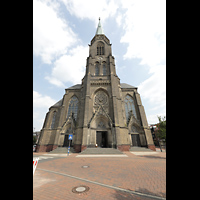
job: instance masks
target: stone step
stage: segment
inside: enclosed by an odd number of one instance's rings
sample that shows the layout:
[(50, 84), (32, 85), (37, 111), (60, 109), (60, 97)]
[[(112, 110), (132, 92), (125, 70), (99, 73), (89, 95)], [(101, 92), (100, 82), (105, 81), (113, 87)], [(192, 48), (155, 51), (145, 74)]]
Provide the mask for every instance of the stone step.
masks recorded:
[(145, 147), (132, 147), (128, 150), (130, 151), (134, 151), (143, 152), (145, 151), (152, 152), (154, 151), (150, 149)]
[[(57, 147), (57, 148), (49, 152), (50, 154), (55, 153), (55, 154), (62, 153), (68, 153), (68, 148), (69, 147)], [(75, 152), (73, 148), (74, 147), (70, 147), (70, 152), (69, 150), (70, 153), (74, 153)]]
[(122, 154), (124, 153), (120, 151), (120, 150), (112, 148), (88, 148), (86, 149), (79, 154)]

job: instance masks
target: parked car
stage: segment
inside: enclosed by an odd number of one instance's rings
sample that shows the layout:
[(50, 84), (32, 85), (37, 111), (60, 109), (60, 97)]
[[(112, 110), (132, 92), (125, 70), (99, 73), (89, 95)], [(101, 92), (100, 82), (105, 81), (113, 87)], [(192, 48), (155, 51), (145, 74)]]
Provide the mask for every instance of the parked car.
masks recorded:
[(36, 149), (36, 145), (33, 145), (33, 151), (34, 153)]

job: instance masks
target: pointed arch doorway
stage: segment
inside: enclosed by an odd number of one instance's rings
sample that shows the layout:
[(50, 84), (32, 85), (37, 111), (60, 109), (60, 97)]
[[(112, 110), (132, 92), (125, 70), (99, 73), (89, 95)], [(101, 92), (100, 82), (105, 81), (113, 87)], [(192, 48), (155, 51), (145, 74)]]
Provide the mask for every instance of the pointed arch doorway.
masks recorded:
[(97, 127), (96, 132), (96, 141), (97, 147), (104, 148), (108, 148), (108, 132), (106, 128), (105, 123), (101, 118), (100, 120)]
[(108, 148), (108, 136), (107, 131), (96, 131), (96, 141), (97, 147), (106, 148)]

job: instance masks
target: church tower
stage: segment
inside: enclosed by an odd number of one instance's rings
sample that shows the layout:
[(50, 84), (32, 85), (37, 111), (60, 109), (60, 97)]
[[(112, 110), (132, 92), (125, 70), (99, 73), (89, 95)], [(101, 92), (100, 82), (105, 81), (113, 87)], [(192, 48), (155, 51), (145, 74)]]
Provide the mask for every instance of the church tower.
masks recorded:
[[(120, 80), (116, 73), (115, 64), (115, 60), (112, 54), (111, 45), (109, 40), (104, 33), (99, 18), (99, 22), (96, 33), (89, 46), (89, 56), (87, 60), (86, 74), (83, 80), (85, 89), (85, 106), (83, 127), (83, 135), (82, 148), (86, 148), (88, 146), (100, 145), (108, 147), (112, 147), (116, 148), (117, 146), (123, 150), (129, 148), (130, 144), (130, 139), (128, 133), (128, 129), (126, 126), (125, 112), (122, 111), (122, 97), (120, 94)], [(105, 140), (106, 140), (105, 144), (101, 144)]]
[(155, 148), (150, 130), (149, 130), (144, 109), (141, 102), (140, 96), (136, 87), (124, 83), (120, 83), (120, 80), (116, 73), (115, 63), (115, 59), (112, 54), (111, 44), (109, 39), (105, 36), (99, 17), (99, 23), (95, 34), (89, 46), (89, 57), (87, 57), (85, 75), (82, 80), (82, 84), (78, 84), (66, 89), (65, 90), (65, 94), (62, 99), (50, 108), (46, 116), (37, 148), (37, 151), (50, 151), (58, 147), (67, 147), (69, 143), (68, 138), (68, 134), (73, 134), (72, 146), (77, 153), (87, 148), (97, 147), (102, 148), (116, 148), (122, 151), (128, 151), (133, 146), (142, 146), (155, 150)]

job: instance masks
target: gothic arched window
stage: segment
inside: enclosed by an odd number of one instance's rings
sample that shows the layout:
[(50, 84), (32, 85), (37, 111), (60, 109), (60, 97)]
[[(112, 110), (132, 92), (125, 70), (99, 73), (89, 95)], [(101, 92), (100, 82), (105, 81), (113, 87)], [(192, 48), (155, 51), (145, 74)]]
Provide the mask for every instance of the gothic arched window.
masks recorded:
[(97, 44), (97, 55), (104, 55), (104, 43), (100, 42)]
[(51, 129), (53, 129), (55, 125), (56, 114), (56, 110), (55, 112), (54, 110), (53, 115), (51, 126)]
[(68, 106), (68, 110), (67, 119), (71, 114), (72, 112), (74, 115), (75, 121), (77, 119), (78, 105), (79, 102), (77, 97), (75, 96), (74, 96), (70, 99), (69, 108)]
[(106, 63), (104, 61), (103, 66), (103, 75), (106, 75), (107, 74)]
[(136, 111), (134, 101), (132, 97), (128, 95), (126, 95), (124, 102), (125, 102), (125, 106), (126, 118), (128, 121), (129, 113), (132, 109), (133, 114), (137, 120), (137, 118)]
[(95, 68), (95, 76), (98, 76), (99, 74), (99, 63), (96, 63)]

